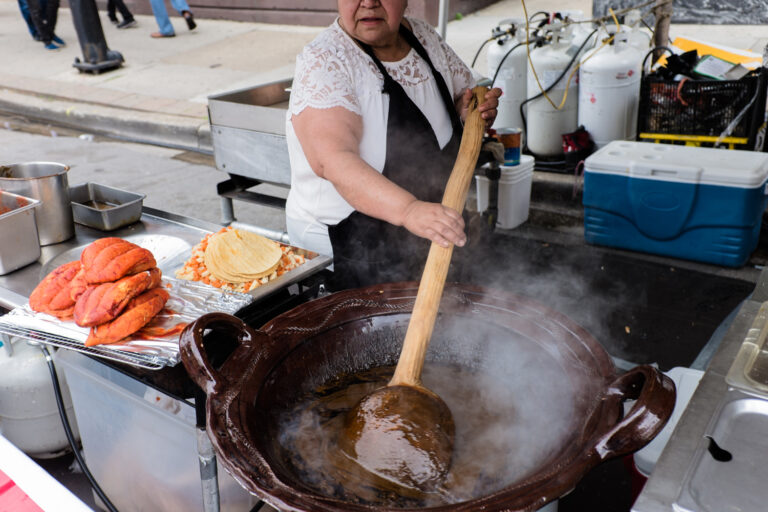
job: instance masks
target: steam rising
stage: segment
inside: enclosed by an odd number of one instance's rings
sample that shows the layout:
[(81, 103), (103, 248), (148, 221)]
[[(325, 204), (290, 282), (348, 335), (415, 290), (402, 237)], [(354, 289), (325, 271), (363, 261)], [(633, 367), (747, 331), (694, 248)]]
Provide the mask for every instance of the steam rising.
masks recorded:
[(569, 363), (567, 354), (563, 355), (520, 334), (479, 319), (441, 317), (434, 334), (423, 376), (424, 385), (439, 395), (451, 409), (456, 426), (456, 435), (452, 468), (440, 492), (413, 497), (375, 490), (347, 463), (338, 459), (334, 436), (340, 431), (345, 412), (361, 398), (379, 386), (384, 385), (392, 369), (364, 376), (361, 382), (340, 384), (319, 400), (314, 398), (297, 406), (281, 425), (281, 443), (302, 481), (323, 494), (355, 502), (385, 504), (391, 506), (426, 506), (470, 500), (498, 491), (535, 473), (553, 467), (557, 458), (581, 434), (573, 429), (582, 425), (576, 410), (577, 391), (585, 388), (566, 367)]

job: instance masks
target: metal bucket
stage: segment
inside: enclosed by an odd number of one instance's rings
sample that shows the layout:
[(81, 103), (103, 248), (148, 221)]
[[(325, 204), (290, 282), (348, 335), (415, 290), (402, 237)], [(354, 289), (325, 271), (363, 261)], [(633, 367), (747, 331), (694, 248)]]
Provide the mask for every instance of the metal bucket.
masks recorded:
[(40, 245), (50, 245), (64, 241), (74, 236), (74, 224), (69, 193), (67, 174), (69, 167), (63, 164), (51, 162), (29, 162), (7, 165), (0, 165), (0, 189), (39, 200), (41, 204), (35, 211)]

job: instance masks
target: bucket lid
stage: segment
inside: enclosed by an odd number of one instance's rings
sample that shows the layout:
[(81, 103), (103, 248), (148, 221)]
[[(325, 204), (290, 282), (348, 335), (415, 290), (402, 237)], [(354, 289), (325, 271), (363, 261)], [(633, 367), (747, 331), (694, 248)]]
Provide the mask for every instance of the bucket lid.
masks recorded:
[(673, 145), (630, 141), (613, 141), (585, 159), (585, 172), (621, 175), (625, 175), (629, 177), (686, 183), (697, 183), (746, 188), (752, 188), (762, 185), (768, 176), (768, 154), (759, 152)]
[(502, 177), (512, 176), (532, 171), (535, 163), (534, 157), (529, 155), (521, 155), (519, 164), (514, 166), (502, 165), (500, 167)]

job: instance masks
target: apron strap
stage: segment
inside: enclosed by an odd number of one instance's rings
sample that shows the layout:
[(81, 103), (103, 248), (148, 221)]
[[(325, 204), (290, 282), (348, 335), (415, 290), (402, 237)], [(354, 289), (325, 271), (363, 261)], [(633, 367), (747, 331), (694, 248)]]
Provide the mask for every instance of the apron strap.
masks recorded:
[[(462, 122), (456, 110), (455, 104), (451, 97), (448, 87), (442, 75), (434, 66), (426, 50), (413, 33), (402, 23), (399, 28), (399, 33), (406, 41), (428, 65), (436, 82), (438, 90), (446, 108), (454, 130), (460, 134), (462, 131)], [(398, 87), (402, 88), (389, 74), (381, 61), (376, 56), (371, 46), (361, 41), (357, 40), (358, 43), (366, 53), (370, 56), (384, 78), (383, 92), (388, 94), (392, 87)]]

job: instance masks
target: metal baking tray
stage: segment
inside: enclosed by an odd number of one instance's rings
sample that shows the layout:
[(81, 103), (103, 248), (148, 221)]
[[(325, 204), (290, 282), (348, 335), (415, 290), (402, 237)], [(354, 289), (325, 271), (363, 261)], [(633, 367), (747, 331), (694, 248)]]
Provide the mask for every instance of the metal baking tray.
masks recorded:
[(89, 182), (71, 187), (69, 191), (74, 219), (75, 222), (104, 231), (111, 231), (135, 222), (141, 218), (142, 206), (145, 195), (127, 191), (95, 183)]
[(34, 210), (40, 204), (38, 200), (0, 190), (0, 275), (8, 274), (37, 260), (41, 254), (41, 250)]

